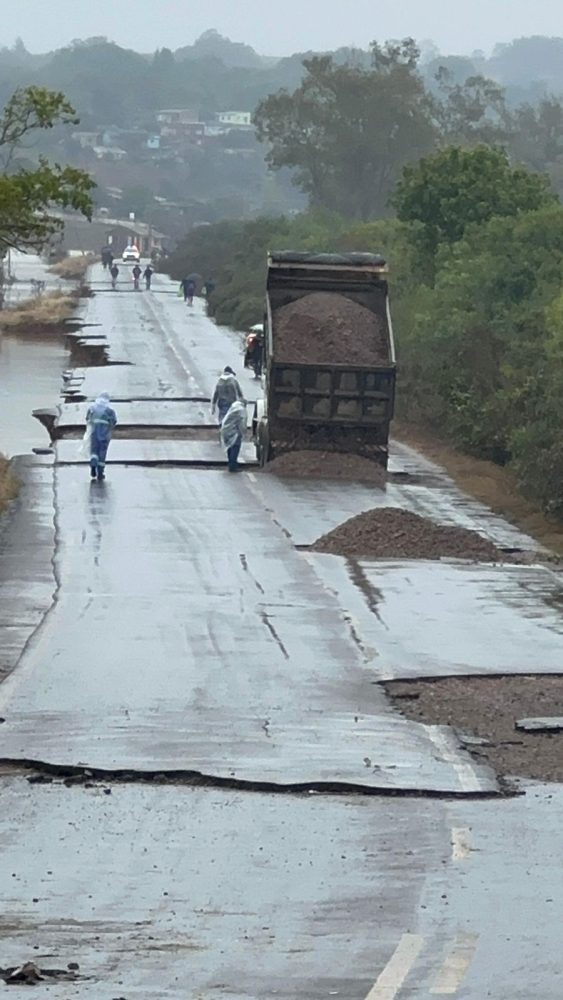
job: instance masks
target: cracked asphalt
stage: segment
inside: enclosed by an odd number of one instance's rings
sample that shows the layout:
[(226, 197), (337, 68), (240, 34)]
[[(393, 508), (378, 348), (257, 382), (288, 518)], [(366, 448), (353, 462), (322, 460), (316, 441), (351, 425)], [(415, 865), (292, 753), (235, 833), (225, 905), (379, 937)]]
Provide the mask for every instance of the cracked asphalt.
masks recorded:
[[(498, 782), (495, 774), (466, 750), (454, 730), (406, 719), (392, 706), (381, 684), (385, 680), (502, 672), (559, 672), (562, 621), (559, 604), (550, 599), (560, 586), (558, 571), (544, 565), (483, 567), (452, 563), (358, 563), (302, 550), (352, 515), (378, 505), (400, 506), (479, 531), (500, 546), (534, 551), (533, 541), (459, 492), (441, 470), (409, 449), (395, 445), (387, 489), (336, 483), (284, 482), (253, 472), (250, 446), (246, 471), (228, 477), (205, 403), (224, 364), (234, 366), (250, 401), (260, 389), (242, 370), (240, 340), (176, 298), (168, 279), (158, 275), (151, 294), (108, 290), (100, 268), (95, 270), (83, 318), (103, 334), (114, 365), (77, 369), (68, 381), (54, 453), (19, 462), (25, 490), (4, 537), (0, 570), (0, 668), (7, 675), (0, 688), (1, 968), (31, 960), (47, 970), (80, 963), (76, 982), (44, 981), (32, 989), (49, 997), (136, 998), (345, 998), (355, 1000), (402, 1000), (447, 995), (469, 1000), (561, 997), (558, 931), (563, 909), (563, 883), (557, 848), (563, 801), (561, 787)], [(107, 483), (91, 485), (76, 448), (86, 400), (106, 389), (117, 399), (128, 435), (110, 446)], [(190, 437), (173, 436), (188, 424)]]

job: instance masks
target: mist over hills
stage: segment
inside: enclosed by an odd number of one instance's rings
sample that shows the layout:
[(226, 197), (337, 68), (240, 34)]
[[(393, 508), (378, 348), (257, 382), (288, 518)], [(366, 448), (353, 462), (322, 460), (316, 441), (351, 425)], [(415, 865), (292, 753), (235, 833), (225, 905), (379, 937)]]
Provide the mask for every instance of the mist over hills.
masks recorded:
[[(103, 93), (112, 88), (117, 117), (122, 112), (123, 90), (132, 86), (133, 93), (125, 103), (127, 107), (155, 106), (173, 102), (199, 102), (216, 110), (229, 96), (231, 105), (251, 110), (263, 96), (282, 87), (294, 88), (302, 78), (302, 61), (313, 54), (310, 50), (278, 58), (264, 57), (244, 42), (232, 41), (211, 28), (192, 44), (179, 46), (175, 51), (160, 49), (153, 53), (141, 53), (121, 47), (104, 37), (75, 40), (69, 45), (52, 52), (37, 54), (29, 52), (20, 38), (13, 45), (0, 48), (0, 99), (18, 85), (30, 82), (72, 88), (77, 94), (86, 89), (92, 75), (99, 76), (99, 86), (81, 108), (83, 114), (95, 109), (98, 96), (103, 109)], [(490, 56), (478, 51), (469, 56), (439, 52), (432, 42), (422, 42), (421, 73), (430, 83), (441, 66), (446, 67), (457, 83), (478, 74), (494, 80), (505, 88), (509, 101), (536, 100), (546, 94), (563, 94), (563, 38), (537, 36), (516, 39), (509, 43), (497, 45)], [(332, 53), (336, 61), (370, 67), (369, 38), (364, 49), (341, 48)]]
[[(282, 90), (291, 93), (300, 87), (306, 74), (303, 61), (324, 53), (300, 52), (278, 58), (264, 57), (242, 41), (233, 41), (211, 28), (191, 44), (144, 53), (125, 48), (102, 36), (80, 39), (50, 53), (30, 53), (21, 39), (0, 49), (0, 103), (4, 104), (16, 88), (35, 84), (64, 92), (76, 109), (81, 121), (75, 133), (56, 128), (42, 138), (41, 144), (22, 153), (33, 162), (40, 152), (90, 171), (98, 182), (97, 203), (119, 214), (135, 211), (174, 237), (195, 223), (299, 210), (307, 203), (302, 192), (294, 187), (290, 169), (270, 170), (265, 160), (266, 147), (258, 142), (250, 117), (261, 102)], [(558, 101), (563, 92), (563, 38), (535, 36), (496, 46), (489, 56), (477, 51), (468, 56), (440, 53), (433, 43), (425, 40), (419, 47), (418, 73), (428, 94), (444, 99), (443, 83), (460, 88), (465, 125), (446, 126), (448, 141), (502, 141), (519, 162), (548, 172), (558, 191), (563, 185), (563, 111)], [(374, 70), (370, 38), (363, 48), (342, 48), (330, 53), (333, 64), (367, 72)], [(168, 109), (180, 109), (184, 119), (182, 128), (173, 128), (161, 116)], [(481, 86), (466, 89), (466, 82), (477, 79), (493, 80), (497, 93)], [(387, 189), (399, 164), (394, 164)]]

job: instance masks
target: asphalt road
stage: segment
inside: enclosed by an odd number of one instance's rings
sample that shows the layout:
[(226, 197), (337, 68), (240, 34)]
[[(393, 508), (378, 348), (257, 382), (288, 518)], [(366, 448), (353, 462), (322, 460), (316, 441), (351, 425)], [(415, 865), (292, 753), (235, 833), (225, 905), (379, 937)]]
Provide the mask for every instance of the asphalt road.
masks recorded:
[[(12, 671), (0, 688), (1, 968), (32, 960), (47, 971), (80, 964), (75, 982), (52, 978), (33, 988), (40, 995), (118, 1000), (137, 998), (347, 998), (351, 1000), (411, 1000), (446, 995), (468, 1000), (561, 998), (558, 931), (563, 911), (563, 887), (557, 847), (563, 799), (560, 788), (519, 788), (525, 796), (501, 797), (494, 775), (475, 763), (449, 729), (409, 723), (391, 708), (378, 682), (388, 677), (537, 669), (557, 671), (562, 617), (551, 599), (561, 585), (557, 575), (541, 565), (503, 568), (453, 564), (365, 564), (363, 587), (344, 561), (298, 549), (351, 515), (378, 504), (400, 505), (478, 530), (501, 545), (531, 550), (533, 542), (458, 491), (441, 471), (408, 449), (396, 447), (387, 491), (339, 484), (285, 483), (249, 469), (232, 478), (218, 466), (219, 444), (196, 433), (211, 423), (205, 402), (224, 363), (239, 371), (247, 399), (258, 396), (258, 384), (242, 372), (240, 339), (208, 321), (199, 303), (190, 311), (160, 275), (152, 293), (133, 293), (126, 281), (112, 293), (97, 269), (85, 316), (106, 338), (114, 365), (77, 372), (66, 384), (86, 399), (107, 388), (120, 400), (127, 436), (111, 445), (107, 483), (90, 485), (71, 436), (58, 441), (54, 456), (41, 456), (26, 470), (26, 507), (19, 510), (0, 571), (0, 630), (10, 645), (3, 666)], [(83, 403), (72, 403), (59, 422), (64, 434), (78, 434)], [(179, 440), (171, 433), (188, 419), (195, 440)]]

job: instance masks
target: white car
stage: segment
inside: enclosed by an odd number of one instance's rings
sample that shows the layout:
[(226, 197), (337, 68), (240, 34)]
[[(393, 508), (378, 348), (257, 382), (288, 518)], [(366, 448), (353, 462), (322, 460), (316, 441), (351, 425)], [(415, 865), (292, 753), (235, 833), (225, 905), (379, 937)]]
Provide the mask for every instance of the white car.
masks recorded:
[(140, 260), (140, 254), (138, 249), (135, 245), (130, 245), (125, 248), (122, 255), (122, 260), (124, 263), (129, 262), (134, 263), (138, 263)]

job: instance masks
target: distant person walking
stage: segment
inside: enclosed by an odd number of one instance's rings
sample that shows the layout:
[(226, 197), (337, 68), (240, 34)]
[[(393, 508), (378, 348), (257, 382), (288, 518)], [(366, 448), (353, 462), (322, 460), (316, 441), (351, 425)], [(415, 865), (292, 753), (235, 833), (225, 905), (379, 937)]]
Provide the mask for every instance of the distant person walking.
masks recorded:
[(115, 290), (116, 286), (117, 280), (119, 273), (119, 269), (117, 265), (113, 263), (110, 268), (110, 272), (112, 280), (112, 286)]
[(212, 295), (216, 287), (216, 283), (211, 276), (205, 283), (205, 293), (207, 300)]
[(194, 279), (189, 278), (184, 278), (180, 283), (180, 288), (183, 294), (184, 300), (189, 306), (193, 306), (193, 299), (195, 292), (196, 288)]
[(115, 411), (110, 405), (110, 398), (108, 393), (101, 393), (87, 411), (86, 424), (90, 457), (90, 471), (91, 479), (101, 481), (105, 479), (105, 466), (107, 453), (113, 430), (117, 422), (117, 417)]
[(143, 276), (145, 280), (146, 289), (150, 291), (152, 278), (154, 271), (150, 264), (144, 269)]
[(216, 384), (211, 403), (211, 413), (214, 414), (217, 407), (219, 423), (221, 424), (228, 410), (234, 402), (243, 400), (243, 394), (239, 383), (231, 366), (226, 366)]
[(132, 276), (135, 290), (139, 290), (139, 280), (141, 276), (142, 272), (140, 266), (136, 263), (132, 270)]
[(223, 446), (227, 452), (229, 472), (234, 473), (239, 470), (238, 460), (244, 435), (246, 431), (247, 423), (246, 407), (244, 402), (236, 400), (229, 408), (221, 424), (221, 439)]

